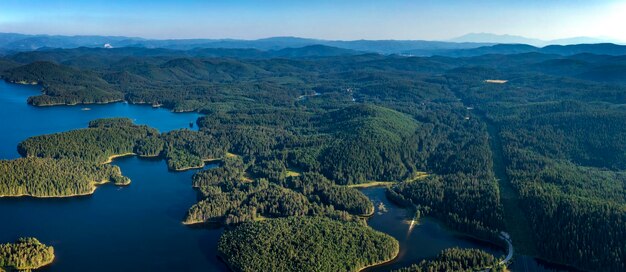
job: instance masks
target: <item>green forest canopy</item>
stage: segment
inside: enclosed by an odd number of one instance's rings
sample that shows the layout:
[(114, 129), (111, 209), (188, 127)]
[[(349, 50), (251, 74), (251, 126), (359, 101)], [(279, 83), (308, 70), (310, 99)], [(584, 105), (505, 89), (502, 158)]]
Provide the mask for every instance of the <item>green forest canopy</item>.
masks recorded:
[(14, 243), (0, 244), (0, 270), (5, 269), (10, 271), (13, 270), (27, 270), (36, 269), (49, 264), (54, 260), (55, 256), (53, 247), (43, 244), (35, 238), (20, 238)]
[[(501, 190), (494, 176), (489, 138), (501, 138), (506, 173), (523, 214), (533, 228), (529, 237), (513, 237), (513, 241), (523, 239), (535, 244), (536, 251), (524, 253), (586, 269), (600, 267), (614, 271), (624, 271), (625, 216), (624, 155), (623, 125), (626, 88), (622, 83), (624, 76), (609, 71), (621, 71), (624, 58), (586, 54), (566, 57), (540, 53), (509, 55), (490, 55), (467, 58), (386, 56), (372, 54), (336, 57), (289, 59), (204, 58), (201, 51), (160, 53), (156, 58), (150, 49), (136, 49), (131, 59), (121, 51), (83, 50), (54, 50), (8, 56), (2, 77), (10, 81), (38, 82), (44, 85), (44, 94), (31, 99), (32, 105), (104, 102), (121, 98), (133, 103), (159, 104), (176, 111), (198, 111), (208, 115), (198, 120), (200, 132), (175, 132), (170, 135), (138, 140), (133, 149), (135, 153), (159, 154), (169, 159), (170, 168), (181, 169), (200, 166), (203, 159), (223, 157), (226, 151), (241, 155), (246, 164), (245, 176), (289, 189), (283, 193), (301, 193), (299, 187), (289, 187), (288, 170), (321, 174), (335, 184), (354, 184), (372, 180), (401, 182), (388, 193), (396, 201), (438, 217), (454, 228), (487, 239), (496, 239), (497, 231), (505, 229), (508, 211), (503, 208)], [(401, 183), (419, 171), (432, 173), (423, 183)], [(487, 79), (506, 79), (505, 84), (490, 84)], [(203, 144), (187, 145), (193, 139), (202, 139)], [(91, 56), (89, 64), (78, 60)], [(488, 123), (497, 129), (488, 132)]]
[(376, 231), (359, 223), (341, 222), (322, 217), (290, 217), (245, 223), (231, 230), (227, 230), (220, 238), (218, 248), (220, 255), (233, 271), (357, 271), (367, 266), (391, 260), (398, 254), (399, 248), (398, 242), (390, 236)]

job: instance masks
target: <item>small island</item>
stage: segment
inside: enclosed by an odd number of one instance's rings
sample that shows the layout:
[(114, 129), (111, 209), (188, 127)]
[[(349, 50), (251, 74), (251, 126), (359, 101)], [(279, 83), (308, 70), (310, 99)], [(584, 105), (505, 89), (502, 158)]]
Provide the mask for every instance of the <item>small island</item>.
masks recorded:
[(35, 238), (20, 238), (14, 243), (0, 244), (0, 271), (29, 271), (33, 269), (37, 269), (50, 264), (54, 261), (55, 256), (53, 247), (45, 245)]
[(287, 218), (274, 219), (245, 223), (224, 233), (218, 243), (218, 249), (220, 256), (233, 271), (358, 271), (370, 266), (392, 260), (399, 254), (399, 245), (398, 241), (386, 234), (374, 230), (364, 224), (352, 222), (342, 222), (323, 217), (291, 217)]

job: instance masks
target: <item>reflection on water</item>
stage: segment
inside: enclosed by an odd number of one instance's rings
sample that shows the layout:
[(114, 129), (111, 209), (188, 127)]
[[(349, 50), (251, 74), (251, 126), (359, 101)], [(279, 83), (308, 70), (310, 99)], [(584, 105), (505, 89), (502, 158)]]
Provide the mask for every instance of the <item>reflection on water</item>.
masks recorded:
[[(401, 208), (388, 200), (385, 194), (386, 187), (373, 187), (362, 189), (363, 193), (370, 198), (376, 208), (375, 216), (368, 219), (368, 224), (373, 228), (391, 235), (400, 242), (400, 253), (394, 261), (383, 265), (370, 268), (364, 271), (388, 271), (408, 266), (426, 259), (433, 258), (443, 250), (450, 247), (471, 248), (478, 248), (490, 253), (497, 257), (504, 257), (505, 253), (502, 249), (491, 244), (473, 239), (443, 227), (439, 222), (429, 217), (424, 217), (416, 220), (413, 211)], [(547, 263), (528, 256), (521, 256), (515, 255), (513, 264), (508, 269), (512, 271), (576, 271), (566, 267)], [(377, 207), (385, 207), (383, 210)]]

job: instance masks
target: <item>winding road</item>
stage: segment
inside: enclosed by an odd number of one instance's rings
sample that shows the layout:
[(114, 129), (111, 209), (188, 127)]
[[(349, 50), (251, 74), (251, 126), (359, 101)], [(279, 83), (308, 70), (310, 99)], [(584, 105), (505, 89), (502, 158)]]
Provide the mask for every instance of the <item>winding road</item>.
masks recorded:
[(509, 234), (503, 231), (500, 234), (500, 238), (506, 242), (508, 248), (506, 258), (499, 262), (500, 266), (501, 265), (503, 264), (508, 265), (511, 261), (513, 257), (514, 253), (514, 248)]

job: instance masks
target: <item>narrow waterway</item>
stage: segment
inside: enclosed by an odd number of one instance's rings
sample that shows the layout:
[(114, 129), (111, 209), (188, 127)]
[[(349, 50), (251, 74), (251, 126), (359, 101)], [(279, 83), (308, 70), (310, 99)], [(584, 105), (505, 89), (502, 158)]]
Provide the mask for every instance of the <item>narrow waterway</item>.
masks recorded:
[(491, 244), (476, 240), (463, 235), (446, 228), (436, 220), (429, 217), (421, 218), (411, 227), (411, 221), (414, 215), (411, 211), (398, 206), (389, 201), (386, 196), (386, 187), (369, 187), (361, 190), (367, 196), (368, 196), (375, 206), (375, 214), (366, 222), (373, 228), (379, 231), (389, 234), (398, 240), (400, 244), (400, 252), (397, 258), (389, 263), (367, 269), (364, 271), (388, 271), (418, 263), (423, 260), (436, 257), (442, 250), (453, 247), (466, 248), (478, 248), (486, 251), (496, 256), (503, 256), (504, 252), (499, 248)]

